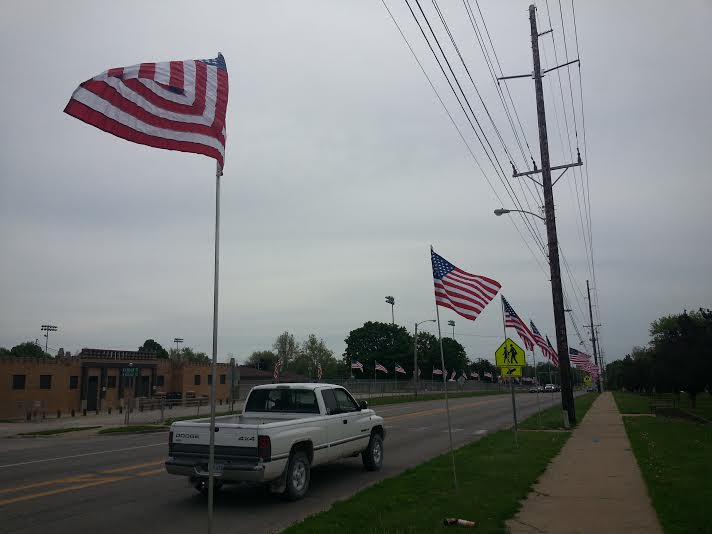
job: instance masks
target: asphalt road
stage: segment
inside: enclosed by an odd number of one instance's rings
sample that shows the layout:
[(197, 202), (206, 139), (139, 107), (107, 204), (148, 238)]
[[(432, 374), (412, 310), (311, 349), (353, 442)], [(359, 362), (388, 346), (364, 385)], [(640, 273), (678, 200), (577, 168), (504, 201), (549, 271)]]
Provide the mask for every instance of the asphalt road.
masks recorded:
[[(75, 435), (47, 438), (1, 439), (0, 447), (0, 532), (70, 534), (85, 532), (118, 533), (149, 531), (153, 533), (202, 532), (207, 528), (206, 500), (187, 485), (186, 479), (165, 474), (163, 466), (167, 450), (167, 433), (119, 436)], [(275, 532), (384, 478), (390, 477), (448, 450), (447, 424), (443, 400), (375, 407), (386, 420), (385, 460), (383, 470), (375, 473), (364, 471), (359, 457), (313, 469), (309, 494), (300, 502), (287, 502), (259, 487), (226, 487), (217, 494), (215, 505), (215, 532)], [(511, 397), (506, 395), (453, 399), (451, 405), (454, 444), (458, 446), (511, 425)], [(536, 411), (536, 394), (517, 395), (517, 409), (520, 420)], [(541, 394), (541, 408), (560, 403), (559, 395)]]

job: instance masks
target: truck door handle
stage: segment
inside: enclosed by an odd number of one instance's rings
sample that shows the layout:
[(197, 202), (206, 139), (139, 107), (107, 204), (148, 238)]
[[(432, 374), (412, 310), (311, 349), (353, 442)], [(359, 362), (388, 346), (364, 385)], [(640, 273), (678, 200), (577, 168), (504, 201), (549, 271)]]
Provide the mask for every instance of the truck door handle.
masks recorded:
[(347, 424), (348, 423), (348, 419), (344, 419), (343, 422), (343, 424)]

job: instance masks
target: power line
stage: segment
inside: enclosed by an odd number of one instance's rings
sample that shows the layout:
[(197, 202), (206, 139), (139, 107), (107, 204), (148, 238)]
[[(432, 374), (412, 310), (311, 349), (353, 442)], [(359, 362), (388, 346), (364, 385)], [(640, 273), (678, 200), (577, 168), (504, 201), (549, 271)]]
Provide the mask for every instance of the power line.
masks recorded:
[[(422, 72), (426, 78), (430, 86), (447, 115), (473, 160), (474, 160), (482, 175), (497, 199), (502, 204), (503, 202), (497, 191), (485, 172), (471, 147), (450, 112), (414, 50), (384, 0), (381, 0), (383, 5)], [(514, 218), (509, 218), (510, 221), (540, 269), (546, 276), (546, 270), (541, 264), (538, 257), (531, 248), (518, 226)]]

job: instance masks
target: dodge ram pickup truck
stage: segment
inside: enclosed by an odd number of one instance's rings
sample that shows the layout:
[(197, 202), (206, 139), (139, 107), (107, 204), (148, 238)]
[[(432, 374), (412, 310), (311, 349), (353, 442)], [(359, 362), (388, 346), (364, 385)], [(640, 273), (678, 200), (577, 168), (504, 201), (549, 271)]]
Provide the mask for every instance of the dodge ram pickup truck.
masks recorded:
[[(215, 426), (214, 489), (224, 484), (245, 482), (268, 483), (273, 491), (293, 500), (301, 499), (309, 489), (311, 467), (342, 458), (361, 455), (366, 470), (380, 470), (383, 460), (385, 431), (382, 418), (369, 408), (364, 400), (360, 404), (342, 386), (320, 383), (292, 383), (255, 386), (249, 393), (242, 414), (216, 418)], [(188, 477), (192, 485), (203, 494), (207, 491), (210, 423), (202, 420), (174, 422), (171, 426), (169, 437), (169, 457), (165, 464), (168, 473)]]

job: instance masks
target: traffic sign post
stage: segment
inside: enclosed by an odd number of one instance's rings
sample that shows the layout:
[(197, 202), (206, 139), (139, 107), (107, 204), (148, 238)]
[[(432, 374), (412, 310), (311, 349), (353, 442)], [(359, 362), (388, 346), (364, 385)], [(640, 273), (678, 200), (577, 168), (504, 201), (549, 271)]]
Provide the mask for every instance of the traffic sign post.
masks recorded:
[[(510, 338), (506, 338), (504, 342), (495, 352), (496, 365), (500, 368), (502, 378), (508, 377), (510, 382), (513, 416), (515, 444), (518, 448), (518, 440), (517, 435), (518, 427), (516, 409), (516, 404), (514, 386), (514, 377), (521, 377), (523, 368), (526, 364), (526, 358), (525, 351)], [(505, 329), (505, 338), (506, 336), (506, 327)]]

